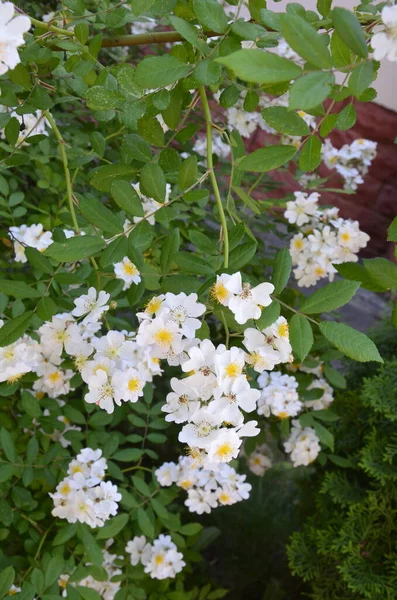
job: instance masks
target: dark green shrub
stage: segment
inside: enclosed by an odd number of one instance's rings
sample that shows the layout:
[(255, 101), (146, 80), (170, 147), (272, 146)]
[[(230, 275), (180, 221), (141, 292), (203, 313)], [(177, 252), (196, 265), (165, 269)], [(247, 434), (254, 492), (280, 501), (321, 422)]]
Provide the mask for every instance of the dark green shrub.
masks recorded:
[(334, 408), (341, 418), (333, 426), (339, 464), (328, 463), (313, 489), (316, 500), (316, 509), (300, 531), (293, 534), (288, 550), (290, 569), (308, 583), (310, 591), (308, 597), (318, 600), (394, 600), (397, 596), (397, 403), (397, 359), (389, 359), (369, 377), (363, 377), (357, 368), (350, 379), (357, 387), (351, 392), (341, 393), (334, 404)]

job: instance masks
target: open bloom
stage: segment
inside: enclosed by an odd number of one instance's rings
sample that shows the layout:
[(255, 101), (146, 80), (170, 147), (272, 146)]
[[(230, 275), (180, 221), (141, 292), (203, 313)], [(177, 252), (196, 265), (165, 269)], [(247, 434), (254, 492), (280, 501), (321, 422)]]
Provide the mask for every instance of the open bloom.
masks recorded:
[(122, 261), (114, 264), (114, 272), (117, 279), (121, 279), (124, 283), (123, 290), (128, 289), (133, 283), (138, 284), (141, 280), (140, 272), (136, 266), (128, 257), (123, 257)]
[(26, 16), (14, 16), (14, 4), (10, 2), (0, 3), (0, 75), (5, 74), (9, 69), (13, 69), (20, 63), (20, 59), (17, 48), (25, 43), (23, 36), (31, 27), (31, 20)]
[(397, 5), (392, 6), (384, 6), (381, 13), (381, 18), (384, 26), (383, 30), (375, 33), (371, 41), (371, 44), (374, 50), (374, 57), (376, 60), (380, 60), (385, 57), (391, 61), (397, 61)]

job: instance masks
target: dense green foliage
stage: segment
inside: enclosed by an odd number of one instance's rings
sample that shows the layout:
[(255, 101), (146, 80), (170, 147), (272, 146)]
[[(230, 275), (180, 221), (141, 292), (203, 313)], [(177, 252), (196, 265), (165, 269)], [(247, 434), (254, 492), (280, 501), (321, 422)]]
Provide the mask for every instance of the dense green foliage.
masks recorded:
[(395, 542), (397, 533), (397, 393), (397, 360), (390, 355), (395, 353), (395, 330), (386, 327), (374, 335), (378, 339), (383, 338), (383, 347), (389, 357), (383, 366), (375, 369), (367, 378), (363, 368), (348, 379), (349, 391), (339, 393), (333, 407), (340, 417), (332, 426), (340, 459), (333, 464), (329, 462), (318, 476), (312, 492), (315, 497), (316, 507), (314, 512), (305, 523), (301, 532), (294, 533), (289, 548), (289, 560), (292, 571), (309, 583), (311, 598), (329, 600), (391, 600), (396, 597), (397, 581), (396, 569), (397, 555)]

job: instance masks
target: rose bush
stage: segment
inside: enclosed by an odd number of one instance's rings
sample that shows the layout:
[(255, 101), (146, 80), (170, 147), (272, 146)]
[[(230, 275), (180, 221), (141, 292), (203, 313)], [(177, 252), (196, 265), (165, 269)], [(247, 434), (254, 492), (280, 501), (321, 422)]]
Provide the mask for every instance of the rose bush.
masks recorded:
[[(339, 417), (332, 411), (333, 387), (345, 388), (345, 377), (330, 364), (345, 355), (359, 362), (383, 361), (372, 339), (339, 321), (319, 317), (348, 303), (361, 285), (377, 290), (391, 289), (391, 263), (357, 265), (358, 253), (369, 239), (356, 222), (339, 217), (337, 209), (319, 207), (320, 196), (329, 183), (315, 174), (323, 159), (348, 194), (362, 183), (377, 150), (374, 143), (362, 139), (338, 150), (326, 139), (332, 130), (352, 128), (356, 118), (355, 104), (376, 98), (371, 84), (380, 65), (372, 56), (393, 58), (390, 24), (395, 8), (364, 4), (353, 13), (320, 0), (315, 13), (294, 2), (281, 14), (268, 11), (264, 0), (230, 3), (213, 0), (136, 0), (129, 2), (68, 0), (48, 15), (37, 4), (20, 9), (7, 2), (0, 3), (0, 129), (0, 200), (2, 256), (0, 352), (2, 428), (0, 434), (1, 595), (16, 594), (23, 600), (68, 596), (75, 600), (143, 598), (220, 598), (228, 592), (196, 571), (203, 549), (213, 540), (213, 528), (202, 526), (198, 515), (248, 499), (251, 487), (243, 470), (262, 475), (276, 460), (306, 466), (315, 460), (338, 463), (331, 422)], [(279, 200), (263, 199), (277, 184), (268, 173), (287, 168), (295, 178), (297, 191)], [(269, 144), (248, 154), (243, 143), (259, 126), (269, 137)], [(308, 295), (299, 291), (325, 278), (330, 282)]]

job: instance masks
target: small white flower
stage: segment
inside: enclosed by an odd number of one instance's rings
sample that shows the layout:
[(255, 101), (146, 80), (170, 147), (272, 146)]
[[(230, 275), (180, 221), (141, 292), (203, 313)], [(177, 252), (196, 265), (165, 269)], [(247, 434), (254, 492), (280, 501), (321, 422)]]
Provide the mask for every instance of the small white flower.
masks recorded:
[(107, 303), (111, 295), (106, 292), (100, 291), (97, 298), (97, 293), (94, 287), (88, 289), (88, 294), (83, 295), (74, 300), (75, 307), (72, 311), (72, 315), (79, 317), (85, 315), (82, 324), (86, 325), (92, 322), (97, 322), (109, 308)]
[(133, 283), (138, 284), (141, 280), (140, 272), (134, 263), (132, 263), (128, 257), (123, 257), (122, 261), (114, 264), (114, 272), (117, 279), (121, 279), (124, 283), (123, 290), (128, 289)]

